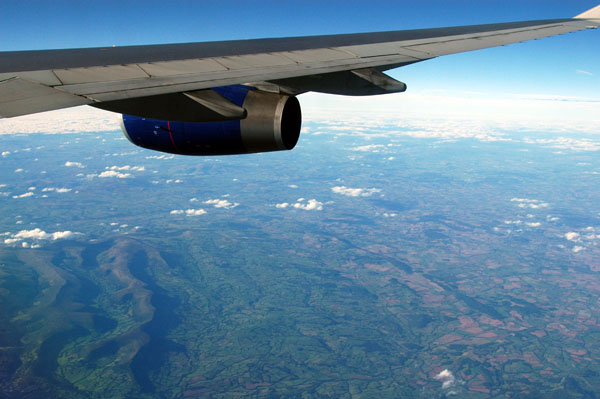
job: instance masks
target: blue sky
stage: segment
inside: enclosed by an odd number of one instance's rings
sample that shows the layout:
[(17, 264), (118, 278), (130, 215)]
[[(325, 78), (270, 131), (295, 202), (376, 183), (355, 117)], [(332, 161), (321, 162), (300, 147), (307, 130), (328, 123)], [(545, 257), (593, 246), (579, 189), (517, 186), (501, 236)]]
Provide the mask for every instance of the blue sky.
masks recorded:
[(452, 1), (448, 0), (390, 1), (316, 1), (312, 0), (292, 1), (138, 1), (134, 0), (122, 1), (105, 0), (101, 1), (26, 1), (3, 0), (0, 5), (3, 23), (0, 27), (1, 50), (80, 47), (218, 40), (279, 36), (289, 36), (421, 28), (535, 19), (570, 17), (596, 5), (597, 0), (529, 0), (521, 1), (499, 0), (472, 0)]
[[(597, 5), (600, 0), (533, 0), (513, 1), (507, 0), (329, 1), (122, 1), (15, 1), (5, 0), (0, 3), (0, 12), (3, 22), (0, 26), (0, 51), (31, 49), (62, 48), (202, 41), (394, 30), (539, 19), (571, 17)], [(440, 58), (393, 71), (391, 75), (407, 83), (412, 93), (485, 93), (489, 97), (507, 95), (541, 95), (599, 99), (600, 92), (600, 31), (587, 31), (527, 43)]]

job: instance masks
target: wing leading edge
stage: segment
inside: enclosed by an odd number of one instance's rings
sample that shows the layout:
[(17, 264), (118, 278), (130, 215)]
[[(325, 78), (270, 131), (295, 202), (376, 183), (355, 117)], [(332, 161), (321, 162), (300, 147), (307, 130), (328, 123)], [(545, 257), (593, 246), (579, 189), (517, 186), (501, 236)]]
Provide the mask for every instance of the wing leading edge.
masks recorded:
[(11, 52), (0, 53), (0, 117), (9, 117), (86, 104), (96, 105), (110, 110), (110, 105), (146, 98), (184, 93), (194, 93), (214, 87), (248, 83), (267, 90), (295, 94), (312, 91), (351, 95), (369, 95), (404, 91), (407, 86), (382, 73), (386, 70), (445, 55), (493, 47), (600, 27), (600, 5), (573, 18), (444, 28), (338, 35), (143, 46)]

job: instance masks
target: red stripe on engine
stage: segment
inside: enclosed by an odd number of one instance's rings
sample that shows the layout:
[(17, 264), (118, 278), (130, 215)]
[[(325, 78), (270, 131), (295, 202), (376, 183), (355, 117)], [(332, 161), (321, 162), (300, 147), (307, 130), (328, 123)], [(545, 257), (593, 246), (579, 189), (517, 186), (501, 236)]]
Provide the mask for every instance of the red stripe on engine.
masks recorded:
[(172, 143), (175, 150), (175, 151), (179, 152), (178, 148), (177, 147), (173, 138), (172, 133), (170, 126), (170, 121), (167, 121), (167, 126), (170, 138)]

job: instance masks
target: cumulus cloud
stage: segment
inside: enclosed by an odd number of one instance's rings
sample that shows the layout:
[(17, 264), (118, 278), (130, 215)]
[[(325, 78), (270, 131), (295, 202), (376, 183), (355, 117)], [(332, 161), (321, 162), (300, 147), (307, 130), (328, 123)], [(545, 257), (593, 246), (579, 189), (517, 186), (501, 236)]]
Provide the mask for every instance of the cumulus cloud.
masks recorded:
[(187, 216), (197, 216), (202, 215), (208, 213), (203, 209), (187, 209), (185, 212)]
[(168, 155), (162, 154), (164, 155), (160, 155), (146, 156), (146, 159), (156, 159), (161, 160), (172, 159), (176, 156), (172, 155)]
[(47, 187), (42, 189), (42, 192), (49, 192), (66, 193), (72, 191), (72, 189), (66, 188), (59, 188)]
[(171, 216), (172, 215), (181, 215), (185, 214), (187, 216), (198, 216), (208, 213), (203, 209), (188, 209), (186, 210), (174, 210), (170, 211)]
[(384, 145), (376, 144), (372, 144), (368, 145), (360, 146), (352, 148), (351, 149), (352, 151), (365, 152), (378, 152), (385, 147)]
[(84, 165), (82, 163), (78, 162), (70, 161), (65, 162), (65, 164), (66, 167), (71, 167), (84, 168)]
[(57, 232), (51, 233), (51, 239), (54, 240), (70, 238), (76, 233), (74, 233), (70, 231), (63, 231), (61, 232)]
[(382, 191), (379, 189), (373, 188), (367, 189), (369, 188), (350, 188), (343, 186), (337, 186), (332, 188), (332, 192), (351, 197), (367, 197)]
[(570, 242), (576, 244), (572, 249), (572, 253), (577, 253), (585, 250), (588, 244), (593, 246), (598, 245), (598, 241), (600, 240), (600, 234), (597, 235), (598, 227), (589, 226), (578, 231), (570, 231), (564, 234), (564, 238)]
[(116, 166), (106, 167), (107, 170), (120, 171), (144, 171), (146, 167), (142, 166), (134, 166), (126, 165), (124, 166)]
[(512, 197), (511, 202), (515, 202), (521, 208), (539, 209), (544, 208), (548, 208), (549, 204), (545, 202), (538, 200), (523, 198), (513, 198)]
[(10, 153), (10, 151), (4, 151), (0, 154), (4, 157), (5, 157), (9, 155)]
[(165, 181), (166, 184), (170, 184), (173, 183), (177, 184), (182, 183), (182, 180), (178, 179), (169, 179)]
[(31, 191), (29, 191), (25, 193), (20, 195), (13, 195), (13, 198), (18, 199), (16, 198), (21, 198), (30, 197), (34, 195), (35, 194)]
[(580, 234), (575, 232), (569, 232), (565, 234), (565, 238), (570, 241), (578, 241), (580, 237)]
[(526, 223), (527, 226), (532, 227), (540, 227), (541, 225), (541, 223), (539, 222), (530, 222)]
[(297, 203), (293, 204), (293, 207), (297, 209), (301, 209), (309, 211), (312, 210), (316, 210), (321, 211), (323, 208), (323, 203), (318, 201), (315, 199), (311, 199), (306, 202), (305, 203), (304, 199), (299, 199)]
[(113, 177), (122, 179), (123, 178), (128, 178), (132, 176), (130, 173), (125, 173), (119, 172), (112, 170), (108, 170), (103, 172), (98, 175), (99, 178), (109, 178)]
[(519, 225), (523, 223), (521, 220), (506, 220), (505, 219), (504, 224), (511, 225)]
[(275, 205), (277, 207), (275, 208), (284, 209), (291, 205), (290, 204), (286, 202), (282, 203), (279, 203)]
[(204, 204), (212, 205), (216, 208), (220, 208), (231, 209), (236, 207), (240, 204), (238, 203), (233, 203), (227, 200), (223, 199), (214, 199), (210, 200), (204, 201)]
[[(61, 239), (66, 239), (71, 238), (82, 233), (78, 233), (70, 231), (59, 231), (51, 233), (47, 233), (39, 228), (36, 228), (32, 230), (22, 230), (15, 234), (4, 233), (10, 237), (6, 239), (5, 238), (4, 243), (8, 245), (13, 244), (27, 240), (41, 241), (44, 240), (51, 241), (55, 241)], [(40, 245), (24, 243), (23, 247), (37, 248)]]
[(539, 144), (546, 147), (577, 152), (589, 152), (600, 151), (600, 141), (584, 138), (558, 137), (559, 138), (543, 139), (538, 138), (536, 139), (528, 138), (524, 140), (525, 143), (532, 144)]
[(16, 173), (20, 173), (24, 171), (24, 169), (20, 168), (17, 169), (16, 168), (14, 172)]
[(445, 389), (451, 388), (454, 384), (456, 380), (452, 372), (447, 369), (445, 369), (442, 371), (433, 378), (436, 380), (442, 382), (442, 388)]

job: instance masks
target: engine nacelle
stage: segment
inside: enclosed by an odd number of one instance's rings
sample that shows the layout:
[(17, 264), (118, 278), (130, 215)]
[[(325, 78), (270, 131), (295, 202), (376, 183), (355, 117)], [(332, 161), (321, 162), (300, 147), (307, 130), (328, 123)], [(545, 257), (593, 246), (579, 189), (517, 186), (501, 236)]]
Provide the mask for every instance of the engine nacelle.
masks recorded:
[(297, 98), (284, 95), (264, 92), (245, 86), (236, 85), (212, 89), (227, 99), (246, 110), (245, 119), (220, 122), (183, 122), (159, 120), (123, 114), (122, 129), (127, 139), (137, 146), (168, 153), (187, 155), (226, 155), (288, 150), (292, 150), (298, 141), (301, 125), (301, 110)]

